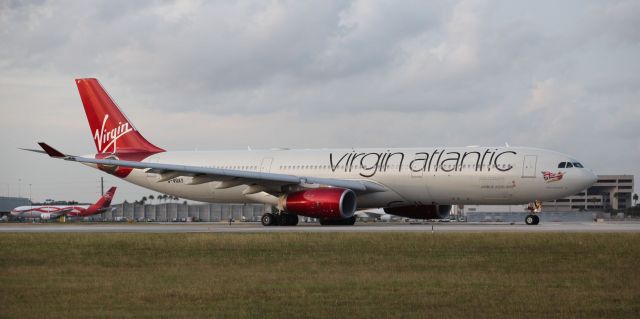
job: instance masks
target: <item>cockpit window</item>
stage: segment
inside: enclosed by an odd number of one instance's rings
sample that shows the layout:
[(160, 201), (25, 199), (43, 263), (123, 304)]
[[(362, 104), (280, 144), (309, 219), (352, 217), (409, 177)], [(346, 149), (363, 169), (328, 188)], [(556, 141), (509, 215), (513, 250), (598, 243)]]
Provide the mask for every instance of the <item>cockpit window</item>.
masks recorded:
[(566, 168), (572, 168), (573, 166), (571, 162), (567, 162), (566, 164)]
[(580, 168), (584, 168), (582, 164), (578, 162), (574, 162), (573, 165), (574, 166)]
[(566, 166), (566, 162), (562, 162), (558, 164), (558, 168), (565, 168)]

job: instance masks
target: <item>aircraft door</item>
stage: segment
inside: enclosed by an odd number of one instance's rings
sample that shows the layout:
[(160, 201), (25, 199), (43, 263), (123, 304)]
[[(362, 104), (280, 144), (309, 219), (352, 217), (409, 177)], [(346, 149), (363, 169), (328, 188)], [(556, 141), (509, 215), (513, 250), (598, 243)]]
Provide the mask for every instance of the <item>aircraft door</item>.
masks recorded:
[(433, 199), (428, 186), (428, 176), (425, 178), (426, 161), (426, 157), (417, 155), (409, 163), (406, 169), (410, 171), (410, 179), (408, 183), (412, 189), (403, 191), (407, 194), (410, 194), (409, 198), (411, 198), (413, 203), (417, 205), (425, 205), (432, 202)]
[(525, 155), (524, 158), (523, 162), (523, 166), (522, 177), (525, 178), (534, 178), (536, 177), (536, 173), (537, 155)]
[(266, 157), (262, 159), (260, 167), (260, 172), (262, 172), (269, 173), (270, 171), (273, 159), (274, 158)]

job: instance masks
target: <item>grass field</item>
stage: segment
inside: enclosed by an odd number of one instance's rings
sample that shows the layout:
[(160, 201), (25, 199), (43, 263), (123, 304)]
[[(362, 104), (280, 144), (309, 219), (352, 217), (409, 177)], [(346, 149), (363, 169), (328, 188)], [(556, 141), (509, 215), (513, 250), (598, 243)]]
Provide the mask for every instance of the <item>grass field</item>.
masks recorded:
[(266, 233), (262, 234), (0, 234), (0, 317), (28, 318), (107, 317), (320, 318), (423, 317), (640, 317), (640, 234), (488, 233), (484, 234), (346, 233)]

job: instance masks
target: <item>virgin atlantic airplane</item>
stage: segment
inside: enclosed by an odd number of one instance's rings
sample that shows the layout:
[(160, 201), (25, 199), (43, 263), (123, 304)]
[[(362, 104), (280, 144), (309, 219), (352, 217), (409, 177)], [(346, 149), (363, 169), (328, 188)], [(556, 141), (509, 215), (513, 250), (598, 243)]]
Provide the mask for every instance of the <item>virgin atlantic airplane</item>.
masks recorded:
[[(65, 154), (44, 143), (38, 143), (49, 156), (91, 166), (142, 187), (192, 200), (217, 203), (265, 203), (277, 208), (278, 213), (265, 213), (261, 220), (263, 225), (297, 225), (298, 215), (318, 218), (322, 224), (342, 225), (355, 223), (355, 210), (381, 207), (389, 214), (418, 219), (447, 219), (453, 204), (524, 204), (539, 200), (552, 200), (575, 194), (587, 188), (597, 180), (596, 176), (573, 157), (553, 151), (524, 147), (445, 147), (294, 150), (290, 149), (180, 152), (167, 151), (147, 141), (118, 107), (96, 79), (88, 78), (76, 81), (97, 150), (96, 154), (78, 156)], [(532, 213), (524, 220), (528, 224), (537, 224), (540, 218)]]
[(75, 216), (84, 217), (106, 212), (109, 208), (114, 195), (115, 195), (116, 187), (111, 187), (97, 202), (90, 206), (84, 205), (33, 205), (14, 208), (10, 213), (12, 217), (22, 219), (38, 219), (47, 220), (56, 219), (63, 216), (67, 216), (71, 217)]

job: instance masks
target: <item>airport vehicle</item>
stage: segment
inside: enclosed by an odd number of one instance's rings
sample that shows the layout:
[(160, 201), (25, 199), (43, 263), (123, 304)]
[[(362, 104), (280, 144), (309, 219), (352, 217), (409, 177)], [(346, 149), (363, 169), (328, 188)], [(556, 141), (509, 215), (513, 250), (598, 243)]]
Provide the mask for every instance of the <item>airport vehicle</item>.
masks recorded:
[[(278, 208), (276, 213), (266, 213), (261, 217), (264, 225), (295, 225), (298, 221), (298, 215), (321, 219), (321, 224), (354, 224), (356, 209), (383, 208), (388, 214), (417, 219), (447, 219), (453, 204), (524, 204), (538, 200), (551, 200), (575, 194), (587, 188), (597, 180), (596, 175), (571, 156), (552, 151), (526, 147), (455, 147), (332, 149), (295, 150), (282, 148), (269, 150), (171, 152), (158, 147), (146, 140), (129, 119), (125, 116), (96, 79), (84, 78), (76, 81), (98, 154), (81, 156), (65, 154), (44, 143), (39, 143), (43, 150), (30, 150), (47, 154), (52, 157), (89, 165), (142, 187), (196, 201), (227, 203), (266, 203)], [(526, 224), (535, 224), (540, 220), (534, 215), (529, 215)]]
[(111, 202), (115, 194), (116, 187), (111, 187), (97, 202), (91, 205), (51, 205), (21, 206), (13, 209), (10, 214), (13, 218), (22, 219), (33, 219), (50, 220), (59, 218), (63, 216), (72, 217), (84, 217), (102, 213), (107, 211), (110, 207)]

